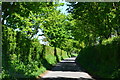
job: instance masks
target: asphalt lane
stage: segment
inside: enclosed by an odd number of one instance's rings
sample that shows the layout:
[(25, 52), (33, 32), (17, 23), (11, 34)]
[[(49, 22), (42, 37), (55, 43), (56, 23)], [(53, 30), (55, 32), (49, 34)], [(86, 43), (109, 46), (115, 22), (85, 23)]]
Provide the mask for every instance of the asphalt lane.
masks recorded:
[(67, 58), (58, 63), (55, 67), (54, 66), (52, 70), (47, 72), (45, 75), (40, 78), (43, 80), (94, 80), (89, 74), (81, 70), (81, 68), (77, 65), (75, 61), (76, 57), (70, 57), (72, 58)]

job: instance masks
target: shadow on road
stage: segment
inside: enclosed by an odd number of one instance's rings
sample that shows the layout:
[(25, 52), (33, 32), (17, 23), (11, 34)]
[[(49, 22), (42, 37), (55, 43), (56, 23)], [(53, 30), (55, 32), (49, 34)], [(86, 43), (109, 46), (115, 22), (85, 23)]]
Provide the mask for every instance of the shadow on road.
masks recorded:
[(70, 58), (72, 59), (67, 59), (63, 60), (56, 65), (51, 71), (67, 71), (76, 72), (80, 72), (81, 71), (77, 64), (76, 63), (74, 58)]
[(38, 80), (94, 80), (90, 75), (81, 70), (79, 66), (77, 65), (75, 61), (76, 57), (71, 57), (73, 58), (68, 58), (63, 60), (56, 65), (56, 66), (52, 68), (53, 69), (48, 72), (48, 73), (43, 76), (40, 76), (42, 77)]

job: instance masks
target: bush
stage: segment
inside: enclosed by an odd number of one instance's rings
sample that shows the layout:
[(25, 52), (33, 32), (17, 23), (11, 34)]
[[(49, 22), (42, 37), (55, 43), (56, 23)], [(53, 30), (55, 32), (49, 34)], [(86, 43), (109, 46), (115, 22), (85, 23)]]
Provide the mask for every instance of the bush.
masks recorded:
[(81, 64), (81, 66), (83, 66), (86, 70), (92, 74), (101, 78), (110, 78), (112, 79), (117, 78), (119, 77), (120, 79), (120, 70), (119, 72), (120, 66), (120, 58), (119, 60), (120, 52), (119, 54), (120, 50), (120, 37), (116, 37), (118, 38), (114, 38), (110, 41), (108, 38), (108, 42), (106, 39), (105, 43), (104, 41), (102, 45), (90, 46), (85, 48), (81, 50), (76, 60), (77, 62)]

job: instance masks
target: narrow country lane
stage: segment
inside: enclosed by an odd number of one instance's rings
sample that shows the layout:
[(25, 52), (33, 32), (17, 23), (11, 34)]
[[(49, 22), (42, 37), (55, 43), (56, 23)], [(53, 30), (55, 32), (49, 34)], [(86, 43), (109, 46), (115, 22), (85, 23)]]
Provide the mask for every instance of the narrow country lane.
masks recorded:
[(94, 80), (89, 74), (81, 70), (79, 66), (77, 65), (75, 61), (76, 57), (71, 57), (73, 58), (68, 58), (63, 60), (60, 62), (54, 67), (53, 68), (52, 70), (47, 72), (43, 77), (42, 75), (42, 80)]

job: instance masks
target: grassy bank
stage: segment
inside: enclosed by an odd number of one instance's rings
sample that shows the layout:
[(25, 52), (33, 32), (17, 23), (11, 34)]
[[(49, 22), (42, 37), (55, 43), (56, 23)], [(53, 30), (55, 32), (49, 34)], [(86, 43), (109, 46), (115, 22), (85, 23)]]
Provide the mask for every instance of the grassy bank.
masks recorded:
[[(6, 80), (6, 78), (11, 80), (11, 79), (15, 80), (13, 79), (22, 78), (31, 78), (29, 79), (34, 78), (37, 76), (38, 76), (47, 70), (51, 69), (52, 67), (53, 66), (57, 63), (56, 58), (56, 56), (54, 56), (54, 51), (53, 47), (47, 46), (45, 46), (45, 51), (43, 57), (38, 56), (41, 54), (39, 53), (37, 53), (37, 56), (32, 59), (29, 57), (30, 58), (30, 62), (29, 60), (28, 63), (21, 61), (19, 57), (19, 59), (17, 59), (17, 55), (16, 54), (10, 55), (10, 59), (9, 57), (10, 60), (4, 58), (5, 56), (3, 55), (3, 60), (6, 60), (4, 61), (3, 62), (3, 67), (2, 76), (3, 80)], [(64, 51), (57, 48), (58, 51), (60, 50), (60, 52), (58, 52), (57, 53), (59, 57), (59, 60), (63, 59), (68, 57), (66, 52)]]
[(120, 37), (115, 38), (106, 40), (105, 39), (101, 45), (91, 46), (85, 48), (81, 50), (76, 60), (79, 64), (80, 63), (81, 66), (87, 70), (87, 71), (95, 76), (100, 77), (98, 78), (103, 78), (116, 79), (120, 78), (120, 57), (119, 59), (120, 55)]
[[(9, 57), (10, 60), (4, 58), (6, 57), (3, 55), (3, 60), (6, 60), (4, 61), (3, 62), (3, 70), (2, 75), (3, 79), (7, 79), (5, 78), (9, 79), (24, 78), (32, 78), (38, 76), (47, 70), (51, 69), (52, 67), (53, 66), (57, 63), (56, 58), (56, 56), (54, 56), (54, 48), (49, 46), (45, 46), (45, 50), (43, 51), (45, 51), (43, 55), (42, 56), (41, 58), (40, 55), (42, 53), (37, 53), (37, 55), (33, 58), (35, 59), (30, 58), (33, 56), (31, 55), (28, 56), (30, 61), (27, 62), (27, 63), (20, 60), (20, 59), (21, 58), (17, 59), (17, 55), (15, 54), (10, 55), (10, 59)], [(58, 52), (57, 53), (59, 57), (59, 60), (61, 60), (68, 57), (66, 52), (57, 48)]]

